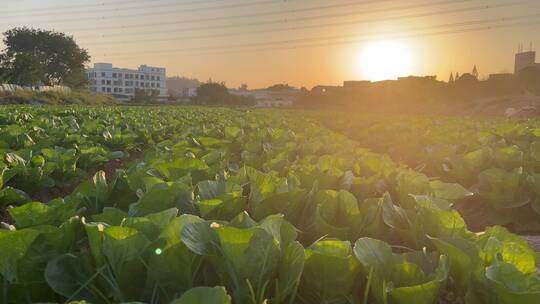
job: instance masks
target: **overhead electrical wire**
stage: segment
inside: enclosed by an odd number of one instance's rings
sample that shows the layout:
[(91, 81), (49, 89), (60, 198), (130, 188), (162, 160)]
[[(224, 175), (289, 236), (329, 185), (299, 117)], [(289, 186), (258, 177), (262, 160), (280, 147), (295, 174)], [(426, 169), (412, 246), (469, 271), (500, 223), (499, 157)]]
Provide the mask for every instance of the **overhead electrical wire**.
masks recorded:
[[(456, 3), (456, 0), (441, 0), (424, 2), (418, 4), (393, 6), (384, 8), (368, 9), (359, 10), (336, 13), (330, 13), (299, 17), (261, 21), (255, 21), (204, 26), (190, 27), (185, 27), (180, 29), (176, 29), (172, 32), (185, 32), (203, 30), (221, 29), (254, 26), (261, 26), (287, 23), (293, 23), (330, 18), (338, 18), (380, 13), (381, 12), (390, 12), (407, 10), (440, 6)], [(141, 34), (148, 34), (163, 33), (163, 28), (158, 31), (154, 30), (150, 31), (143, 31), (139, 30), (135, 33), (113, 33), (105, 35), (79, 35), (79, 37), (98, 37), (98, 38), (126, 36), (135, 36), (140, 37)], [(178, 25), (186, 23), (197, 22), (201, 20), (183, 20), (157, 23), (149, 23), (137, 25), (138, 28), (149, 26), (153, 26)], [(532, 1), (530, 0), (524, 0), (517, 2), (489, 5), (491, 4), (484, 4), (475, 6), (476, 9), (495, 8), (518, 5), (524, 3)], [(459, 4), (475, 0), (458, 0)], [(319, 9), (327, 9), (327, 7), (319, 7)], [(116, 29), (110, 27), (106, 29), (113, 30)], [(238, 19), (239, 16), (235, 16), (234, 19)], [(118, 29), (123, 29), (126, 27), (121, 27)], [(285, 12), (279, 12), (281, 15)], [(82, 29), (73, 29), (77, 31)], [(296, 10), (299, 12), (304, 10)], [(308, 8), (311, 10), (314, 8)]]
[[(268, 51), (289, 50), (307, 48), (314, 48), (326, 46), (332, 46), (352, 44), (356, 44), (374, 40), (371, 38), (366, 39), (340, 40), (320, 43), (306, 44), (278, 47), (266, 47), (245, 49), (237, 50), (200, 52), (192, 53), (184, 53), (183, 55), (195, 56), (210, 55), (221, 55), (235, 53), (255, 52), (264, 51)], [(429, 36), (438, 36), (474, 32), (517, 27), (536, 25), (540, 24), (540, 19), (537, 20), (524, 22), (518, 22), (507, 24), (481, 26), (472, 28), (460, 29), (423, 33), (411, 33), (398, 35), (386, 36), (385, 39), (404, 39)], [(138, 58), (142, 56), (128, 56), (118, 53), (113, 56), (106, 54), (102, 55), (106, 58), (120, 58), (124, 59), (129, 58)], [(179, 53), (172, 51), (168, 51), (166, 52), (158, 52), (161, 53)]]
[[(346, 34), (346, 35), (314, 37), (278, 40), (262, 42), (222, 45), (217, 45), (201, 46), (195, 47), (153, 51), (154, 54), (174, 52), (188, 52), (210, 50), (214, 50), (256, 47), (308, 42), (326, 40), (357, 38), (362, 35), (354, 34)], [(440, 24), (441, 25), (418, 27), (407, 30), (413, 32), (437, 29), (439, 28), (459, 27), (487, 23), (497, 23), (518, 20), (535, 18), (540, 20), (540, 13), (533, 14), (514, 17), (507, 17), (483, 19), (464, 22)], [(136, 54), (139, 52), (128, 52), (110, 53), (110, 55), (123, 55)], [(370, 34), (370, 36), (380, 35), (380, 30), (379, 32)], [(391, 33), (396, 31), (387, 31)]]
[[(26, 14), (29, 12), (43, 12), (50, 11), (57, 12), (63, 10), (67, 10), (80, 8), (89, 9), (96, 7), (106, 7), (112, 5), (116, 5), (126, 3), (148, 2), (152, 2), (163, 1), (161, 0), (116, 0), (114, 3), (102, 1), (99, 1), (99, 3), (91, 4), (87, 4), (89, 3), (61, 6), (56, 6), (40, 8), (27, 8), (26, 6), (24, 10), (1, 11), (2, 16), (8, 16), (11, 14)], [(220, 0), (218, 1), (224, 1)]]
[[(170, 7), (170, 9), (163, 11), (146, 11), (137, 13), (121, 14), (117, 13), (123, 11), (113, 10), (115, 14), (108, 16), (103, 15), (97, 16), (83, 16), (59, 19), (58, 17), (50, 20), (38, 20), (32, 19), (33, 22), (51, 23), (66, 22), (90, 20), (105, 20), (109, 18), (115, 19), (129, 17), (137, 17), (160, 16), (178, 13), (185, 13), (201, 11), (207, 12), (209, 11), (244, 7), (248, 7), (260, 5), (264, 5), (285, 3), (287, 2), (272, 0), (259, 0), (246, 3), (226, 4), (217, 6), (213, 6), (190, 8), (177, 8), (178, 4), (172, 3), (174, 4), (160, 5), (163, 7)], [(17, 16), (17, 18), (23, 18), (26, 16)], [(378, 0), (381, 1), (391, 1), (389, 0)], [(291, 2), (295, 0), (287, 0)], [(9, 24), (5, 22), (1, 24)], [(156, 6), (152, 6), (154, 7), (161, 8)]]
[[(67, 6), (42, 8), (34, 9), (28, 8), (23, 10), (11, 11), (2, 11), (2, 17), (22, 17), (49, 16), (53, 16), (68, 13), (87, 12), (93, 8), (103, 8), (103, 12), (109, 10), (115, 10), (114, 6), (117, 6), (125, 3), (130, 4), (143, 3), (143, 6), (137, 6), (119, 7), (123, 10), (149, 8), (156, 7), (155, 2), (160, 2), (164, 0), (116, 0), (113, 2), (108, 2), (100, 1), (100, 3), (92, 4), (71, 5)], [(169, 3), (168, 6), (185, 6), (205, 4), (227, 1), (228, 0), (201, 0), (197, 1), (179, 2)], [(101, 10), (92, 10), (92, 12), (100, 12)], [(280, 2), (280, 0), (275, 0), (276, 2)], [(52, 13), (48, 12), (52, 10)]]
[[(323, 28), (331, 26), (356, 26), (361, 24), (379, 22), (383, 22), (432, 16), (441, 15), (448, 15), (456, 13), (469, 12), (485, 10), (492, 8), (491, 6), (486, 6), (475, 6), (449, 10), (440, 10), (421, 13), (407, 14), (398, 15), (385, 18), (378, 18), (364, 19), (349, 21), (342, 21), (326, 23), (320, 23), (308, 25), (292, 26), (281, 28), (255, 30), (221, 33), (217, 33), (206, 35), (202, 35), (198, 34), (189, 36), (185, 36), (161, 38), (156, 38), (144, 39), (145, 42), (172, 42), (176, 39), (183, 39), (181, 40), (192, 39), (197, 40), (209, 38), (215, 38), (266, 33), (300, 30), (318, 28)], [(82, 39), (85, 43), (93, 46), (98, 45), (110, 45), (136, 43), (140, 42), (140, 37), (132, 40), (125, 40), (103, 41), (101, 38), (98, 43)], [(167, 34), (175, 33), (177, 31), (169, 31)], [(162, 33), (157, 31), (151, 34), (157, 34)], [(85, 37), (79, 35), (79, 39)]]

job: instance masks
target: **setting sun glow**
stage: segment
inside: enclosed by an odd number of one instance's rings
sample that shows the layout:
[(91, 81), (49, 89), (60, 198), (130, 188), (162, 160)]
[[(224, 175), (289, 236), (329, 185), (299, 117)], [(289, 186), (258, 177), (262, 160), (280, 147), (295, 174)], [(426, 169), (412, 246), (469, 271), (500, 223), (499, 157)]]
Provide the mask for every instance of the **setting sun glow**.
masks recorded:
[(391, 79), (395, 79), (402, 76), (406, 76), (411, 72), (412, 64), (412, 58), (410, 50), (404, 45), (398, 42), (392, 41), (379, 41), (367, 45), (361, 52), (358, 59), (358, 68), (362, 76), (367, 79), (373, 81), (377, 81)]

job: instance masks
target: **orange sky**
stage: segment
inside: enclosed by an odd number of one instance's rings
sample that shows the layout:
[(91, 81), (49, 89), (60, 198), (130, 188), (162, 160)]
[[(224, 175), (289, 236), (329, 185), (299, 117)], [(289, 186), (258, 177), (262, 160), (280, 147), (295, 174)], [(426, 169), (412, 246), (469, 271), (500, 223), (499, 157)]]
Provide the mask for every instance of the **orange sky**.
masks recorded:
[(110, 62), (119, 67), (135, 67), (141, 64), (167, 67), (169, 76), (176, 75), (225, 81), (232, 88), (245, 82), (252, 88), (279, 83), (310, 87), (319, 84), (334, 85), (346, 80), (367, 78), (358, 67), (358, 56), (366, 46), (375, 41), (389, 39), (396, 40), (410, 50), (413, 62), (410, 74), (421, 75), (438, 75), (438, 79), (447, 80), (451, 71), (470, 72), (475, 63), (482, 76), (499, 72), (511, 72), (513, 68), (513, 55), (519, 43), (525, 44), (528, 50), (530, 41), (540, 49), (540, 1), (512, 0), (358, 0), (274, 0), (184, 0), (111, 0), (107, 1), (57, 0), (21, 0), (2, 3), (1, 31), (24, 25), (64, 31), (73, 35), (81, 45), (89, 50), (94, 62)]

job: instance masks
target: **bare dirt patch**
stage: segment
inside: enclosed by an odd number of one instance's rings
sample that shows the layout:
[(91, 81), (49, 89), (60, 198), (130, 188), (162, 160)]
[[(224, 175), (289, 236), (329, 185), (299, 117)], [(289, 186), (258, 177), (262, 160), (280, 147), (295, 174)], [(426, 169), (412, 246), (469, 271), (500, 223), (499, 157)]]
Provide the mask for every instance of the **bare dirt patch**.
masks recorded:
[[(113, 181), (116, 175), (116, 170), (121, 169), (127, 168), (132, 161), (138, 160), (143, 158), (143, 152), (139, 151), (133, 151), (129, 153), (129, 157), (118, 159), (111, 160), (111, 161), (88, 172), (88, 176), (92, 176), (100, 170), (104, 171), (106, 176), (107, 182)], [(65, 197), (73, 192), (80, 182), (84, 181), (84, 179), (75, 185), (67, 187), (60, 187), (46, 188), (31, 197), (35, 200), (46, 203), (53, 199), (61, 197)]]

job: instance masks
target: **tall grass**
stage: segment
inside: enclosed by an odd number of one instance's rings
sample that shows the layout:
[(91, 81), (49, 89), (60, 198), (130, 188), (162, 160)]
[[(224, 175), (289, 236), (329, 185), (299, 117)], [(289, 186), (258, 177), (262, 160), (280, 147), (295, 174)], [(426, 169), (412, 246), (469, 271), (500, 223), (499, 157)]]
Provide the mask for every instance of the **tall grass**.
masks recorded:
[(107, 95), (94, 93), (83, 90), (77, 90), (68, 92), (60, 91), (35, 91), (20, 89), (12, 91), (0, 91), (0, 104), (47, 104), (51, 105), (74, 104), (88, 105), (111, 104), (118, 104), (119, 102), (114, 97)]

